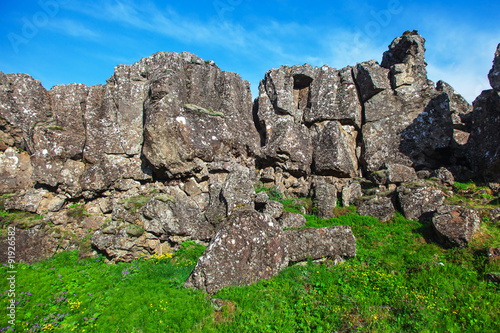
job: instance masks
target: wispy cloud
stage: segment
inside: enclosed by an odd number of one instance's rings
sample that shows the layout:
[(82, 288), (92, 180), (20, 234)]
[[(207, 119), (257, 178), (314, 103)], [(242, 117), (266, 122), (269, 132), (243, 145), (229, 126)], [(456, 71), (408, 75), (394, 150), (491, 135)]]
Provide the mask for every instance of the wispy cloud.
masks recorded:
[(48, 29), (55, 32), (73, 37), (89, 39), (95, 39), (99, 37), (98, 33), (85, 26), (84, 24), (80, 22), (67, 19), (63, 19), (59, 20), (52, 20), (48, 26)]

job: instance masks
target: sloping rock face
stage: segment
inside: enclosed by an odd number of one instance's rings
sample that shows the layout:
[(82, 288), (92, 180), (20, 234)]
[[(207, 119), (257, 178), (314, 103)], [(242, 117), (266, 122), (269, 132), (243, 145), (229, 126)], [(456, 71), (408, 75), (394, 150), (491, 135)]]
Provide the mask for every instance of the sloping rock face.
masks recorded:
[(223, 72), (211, 62), (207, 62), (189, 53), (165, 53), (161, 52), (134, 64), (116, 66), (114, 75), (108, 80), (106, 85), (89, 87), (79, 84), (55, 87), (47, 92), (38, 82), (26, 75), (0, 73), (0, 120), (2, 131), (0, 135), (7, 145), (25, 149), (30, 153), (34, 171), (34, 180), (40, 184), (58, 188), (72, 196), (84, 194), (88, 196), (112, 188), (117, 181), (124, 179), (150, 181), (154, 173), (158, 178), (191, 176), (202, 171), (206, 163), (222, 161), (237, 161), (243, 164), (253, 163), (245, 160), (254, 153), (258, 144), (258, 135), (253, 125), (249, 84), (236, 74)]
[(497, 91), (500, 91), (500, 44), (499, 44), (495, 53), (494, 61), (493, 62), (493, 66), (488, 75), (489, 81), (492, 88)]
[(472, 239), (472, 237), (479, 229), (481, 222), (478, 212), (471, 209), (464, 208), (459, 206), (451, 206), (445, 205), (438, 208), (436, 213), (432, 220), (432, 223), (438, 236), (442, 241), (450, 246), (459, 247), (466, 247)]
[(481, 93), (473, 103), (474, 109), (471, 115), (472, 123), (472, 128), (467, 146), (467, 156), (475, 172), (489, 181), (500, 182), (500, 92), (493, 90), (486, 90)]
[(223, 224), (198, 262), (194, 270), (186, 282), (184, 286), (200, 288), (212, 294), (223, 287), (248, 285), (261, 279), (268, 279), (275, 275), (288, 266), (289, 262), (299, 261), (311, 258), (315, 259), (338, 256), (346, 258), (356, 256), (356, 243), (350, 227), (332, 227), (316, 229), (291, 230), (283, 231), (275, 219), (268, 215), (251, 210), (240, 210), (231, 215), (227, 222)]

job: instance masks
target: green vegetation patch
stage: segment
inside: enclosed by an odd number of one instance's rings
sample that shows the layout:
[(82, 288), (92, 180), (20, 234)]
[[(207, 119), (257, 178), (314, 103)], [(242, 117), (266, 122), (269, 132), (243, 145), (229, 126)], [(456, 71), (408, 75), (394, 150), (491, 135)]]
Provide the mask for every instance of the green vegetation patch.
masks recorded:
[(84, 205), (79, 203), (76, 203), (69, 205), (67, 213), (66, 213), (68, 217), (70, 217), (80, 221), (89, 216), (88, 212), (85, 209)]
[(13, 224), (18, 228), (24, 229), (28, 229), (35, 226), (43, 223), (42, 218), (43, 220), (43, 215), (40, 215), (28, 212), (20, 211), (16, 211), (14, 210), (10, 211), (0, 210), (0, 219), (2, 227), (4, 228), (9, 225)]
[(133, 213), (135, 213), (147, 203), (151, 198), (151, 196), (139, 195), (138, 196), (130, 197), (123, 200), (120, 203), (124, 205), (125, 209)]
[[(322, 264), (292, 265), (268, 281), (260, 281), (250, 286), (224, 288), (214, 295), (182, 287), (205, 248), (192, 241), (184, 242), (180, 250), (173, 254), (168, 251), (128, 263), (106, 264), (101, 257), (79, 261), (76, 252), (67, 252), (33, 265), (17, 264), (16, 328), (20, 331), (89, 332), (269, 332), (497, 332), (500, 325), (500, 284), (486, 280), (487, 273), (500, 272), (500, 260), (490, 260), (486, 254), (486, 247), (500, 246), (500, 229), (486, 218), (468, 248), (445, 250), (436, 243), (431, 225), (405, 219), (398, 213), (391, 221), (381, 222), (375, 218), (356, 215), (354, 207), (338, 208), (337, 218), (321, 219), (314, 215), (306, 215), (307, 227), (320, 227), (346, 225), (351, 227), (357, 242), (357, 256), (338, 265), (329, 260)], [(8, 317), (1, 316), (0, 326), (6, 331)], [(0, 302), (9, 302), (9, 296), (2, 292)], [(4, 268), (0, 273), (0, 279), (7, 279), (7, 272)], [(214, 306), (212, 301), (215, 297), (221, 306)]]
[(224, 118), (226, 117), (224, 113), (217, 111), (215, 111), (211, 109), (207, 109), (197, 105), (191, 104), (184, 104), (184, 107), (188, 110), (197, 112), (199, 115), (204, 114), (211, 116), (214, 116)]

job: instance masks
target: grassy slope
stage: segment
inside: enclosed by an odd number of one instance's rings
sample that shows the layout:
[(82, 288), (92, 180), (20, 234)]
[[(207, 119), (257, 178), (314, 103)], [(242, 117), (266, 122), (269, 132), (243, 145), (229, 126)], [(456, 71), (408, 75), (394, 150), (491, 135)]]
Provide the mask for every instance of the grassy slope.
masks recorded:
[[(336, 266), (326, 264), (289, 267), (272, 280), (260, 282), (248, 287), (235, 287), (222, 290), (212, 297), (224, 300), (221, 311), (217, 311), (211, 306), (210, 297), (199, 291), (183, 289), (180, 285), (188, 276), (203, 248), (189, 243), (172, 258), (167, 257), (116, 264), (106, 264), (100, 258), (78, 261), (76, 253), (62, 253), (49, 260), (32, 265), (18, 265), (16, 326), (18, 331), (91, 332), (327, 332), (335, 331), (396, 332), (497, 332), (500, 325), (500, 300), (499, 285), (485, 281), (485, 272), (500, 271), (499, 263), (488, 263), (484, 249), (490, 246), (500, 246), (500, 229), (486, 220), (468, 249), (443, 249), (433, 241), (430, 226), (407, 220), (398, 215), (392, 220), (384, 223), (370, 217), (359, 217), (350, 209), (344, 209), (338, 218), (323, 220), (311, 215), (307, 215), (308, 226), (350, 225), (357, 239), (358, 257)], [(8, 325), (6, 315), (0, 314), (0, 332), (5, 332)], [(2, 290), (0, 302), (6, 305), (9, 298)], [(0, 281), (6, 281), (6, 268), (0, 271)]]

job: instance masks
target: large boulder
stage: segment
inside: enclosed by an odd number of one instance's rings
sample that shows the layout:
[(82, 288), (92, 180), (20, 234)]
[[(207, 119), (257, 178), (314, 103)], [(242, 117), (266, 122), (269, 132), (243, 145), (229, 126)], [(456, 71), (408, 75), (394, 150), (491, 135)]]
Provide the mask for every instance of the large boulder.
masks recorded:
[(251, 210), (240, 210), (233, 213), (227, 222), (223, 224), (211, 241), (207, 249), (200, 259), (185, 285), (195, 287), (213, 293), (222, 288), (234, 285), (248, 285), (261, 279), (267, 279), (277, 274), (289, 264), (286, 251), (286, 243), (280, 226), (271, 216)]
[(226, 222), (222, 224), (206, 250), (199, 260), (195, 268), (185, 284), (186, 287), (194, 287), (213, 293), (225, 287), (234, 286), (248, 285), (261, 279), (269, 279), (288, 266), (289, 262), (338, 256), (348, 258), (356, 255), (356, 243), (350, 227), (341, 226), (316, 229), (290, 230), (283, 231), (281, 225), (269, 215), (250, 210), (238, 210), (232, 214)]
[(397, 189), (399, 205), (405, 218), (411, 220), (421, 220), (430, 217), (438, 208), (444, 204), (444, 195), (441, 189), (435, 187), (422, 185), (402, 185)]
[(376, 218), (383, 222), (387, 221), (393, 218), (395, 213), (395, 209), (393, 204), (390, 198), (382, 196), (375, 196), (364, 200), (359, 199), (357, 210), (358, 214), (362, 216), (371, 216)]
[(469, 243), (474, 235), (479, 229), (481, 222), (481, 220), (477, 211), (459, 206), (453, 206), (445, 205), (438, 208), (436, 213), (432, 219), (432, 223), (439, 239), (449, 246), (458, 247), (466, 247)]
[(310, 259), (316, 259), (339, 256), (345, 258), (354, 257), (356, 254), (356, 242), (350, 226), (333, 226), (335, 227), (315, 228), (310, 228), (298, 230), (288, 230), (284, 232), (287, 245), (288, 257), (291, 262), (295, 262)]
[(493, 63), (493, 66), (488, 75), (489, 81), (492, 88), (497, 91), (500, 91), (500, 44), (498, 44)]

